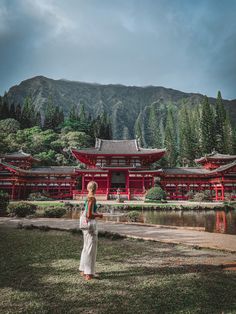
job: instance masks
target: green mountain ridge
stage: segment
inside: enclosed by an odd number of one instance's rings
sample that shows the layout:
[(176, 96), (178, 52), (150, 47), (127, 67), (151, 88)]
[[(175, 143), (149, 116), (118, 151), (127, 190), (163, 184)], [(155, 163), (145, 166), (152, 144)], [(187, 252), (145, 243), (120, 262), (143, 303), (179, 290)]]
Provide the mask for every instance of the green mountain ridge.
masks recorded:
[[(56, 106), (61, 107), (66, 115), (74, 104), (79, 108), (83, 104), (86, 110), (92, 117), (96, 117), (104, 112), (108, 114), (111, 120), (113, 139), (135, 138), (135, 125), (139, 121), (145, 139), (145, 131), (146, 113), (152, 107), (156, 107), (156, 112), (160, 112), (160, 121), (166, 118), (166, 109), (168, 104), (172, 104), (178, 111), (183, 102), (190, 106), (195, 106), (202, 102), (204, 96), (197, 93), (187, 93), (169, 88), (154, 86), (138, 87), (140, 86), (128, 86), (117, 84), (110, 84), (106, 85), (95, 83), (88, 83), (64, 80), (66, 79), (55, 80), (41, 76), (37, 76), (23, 81), (21, 83), (10, 88), (7, 94), (9, 102), (23, 105), (25, 97), (30, 96), (35, 106), (43, 115), (45, 107), (50, 98)], [(224, 106), (229, 113), (231, 119), (234, 125), (236, 124), (236, 99), (232, 100), (223, 100)], [(210, 103), (214, 104), (216, 100), (215, 98), (209, 98)]]

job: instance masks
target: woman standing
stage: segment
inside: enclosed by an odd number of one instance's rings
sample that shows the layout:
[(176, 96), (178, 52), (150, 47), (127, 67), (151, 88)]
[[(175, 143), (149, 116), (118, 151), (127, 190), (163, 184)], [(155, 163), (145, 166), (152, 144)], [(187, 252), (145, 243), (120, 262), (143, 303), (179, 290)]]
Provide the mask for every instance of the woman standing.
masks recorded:
[(96, 212), (97, 208), (95, 195), (97, 188), (97, 182), (92, 181), (87, 184), (88, 195), (87, 199), (85, 203), (86, 216), (90, 221), (92, 227), (87, 230), (83, 230), (83, 236), (84, 242), (83, 249), (81, 254), (80, 265), (79, 269), (82, 276), (84, 276), (85, 280), (90, 280), (94, 277), (95, 273), (95, 268), (97, 249), (98, 235), (96, 221), (97, 217), (101, 218), (104, 216), (101, 214)]

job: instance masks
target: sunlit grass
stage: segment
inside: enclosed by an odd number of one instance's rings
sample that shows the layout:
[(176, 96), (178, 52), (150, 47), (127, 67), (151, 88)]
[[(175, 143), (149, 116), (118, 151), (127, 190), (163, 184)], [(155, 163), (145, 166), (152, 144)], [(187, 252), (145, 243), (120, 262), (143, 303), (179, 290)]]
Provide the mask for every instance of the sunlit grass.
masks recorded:
[(79, 262), (82, 245), (82, 239), (81, 235), (57, 231), (46, 232), (35, 230), (14, 229), (2, 228), (0, 232), (0, 313), (160, 313), (236, 313), (236, 272), (226, 272), (210, 263), (216, 254), (222, 255), (226, 253), (190, 249), (179, 246), (127, 239), (111, 240), (100, 236), (97, 263), (97, 270), (100, 274), (100, 280), (84, 281), (79, 272)]

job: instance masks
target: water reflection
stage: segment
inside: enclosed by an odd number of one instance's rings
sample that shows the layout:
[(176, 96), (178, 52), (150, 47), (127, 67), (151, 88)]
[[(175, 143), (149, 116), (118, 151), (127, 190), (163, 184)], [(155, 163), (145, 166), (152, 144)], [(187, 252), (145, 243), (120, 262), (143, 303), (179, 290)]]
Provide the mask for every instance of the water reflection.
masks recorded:
[(203, 230), (210, 232), (223, 233), (232, 234), (236, 234), (236, 210), (232, 210), (227, 212), (223, 211), (216, 211), (211, 210), (207, 211), (149, 211), (143, 212), (144, 216), (144, 222), (154, 224), (189, 227), (203, 228)]
[[(210, 232), (232, 234), (236, 234), (236, 210), (224, 211), (213, 211), (215, 210), (197, 211), (198, 210), (191, 211), (177, 210), (169, 211), (145, 210), (140, 212), (141, 222), (152, 224), (156, 224), (173, 226), (190, 227), (198, 228), (201, 230)], [(113, 215), (105, 217), (103, 220), (108, 221), (121, 221), (119, 222), (127, 221), (127, 217), (123, 215), (118, 211), (114, 210)], [(66, 218), (79, 219), (80, 209), (76, 208), (72, 208), (67, 214)], [(103, 208), (101, 208), (101, 212), (103, 212)]]

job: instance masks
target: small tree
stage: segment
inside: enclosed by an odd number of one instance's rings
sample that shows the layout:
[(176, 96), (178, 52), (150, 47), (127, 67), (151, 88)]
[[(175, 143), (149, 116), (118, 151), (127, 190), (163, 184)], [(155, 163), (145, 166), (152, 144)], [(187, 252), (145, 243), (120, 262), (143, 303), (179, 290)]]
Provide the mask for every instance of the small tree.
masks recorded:
[(151, 200), (159, 200), (166, 199), (166, 192), (159, 186), (155, 187), (154, 187), (150, 189), (149, 189), (146, 195), (146, 199)]

